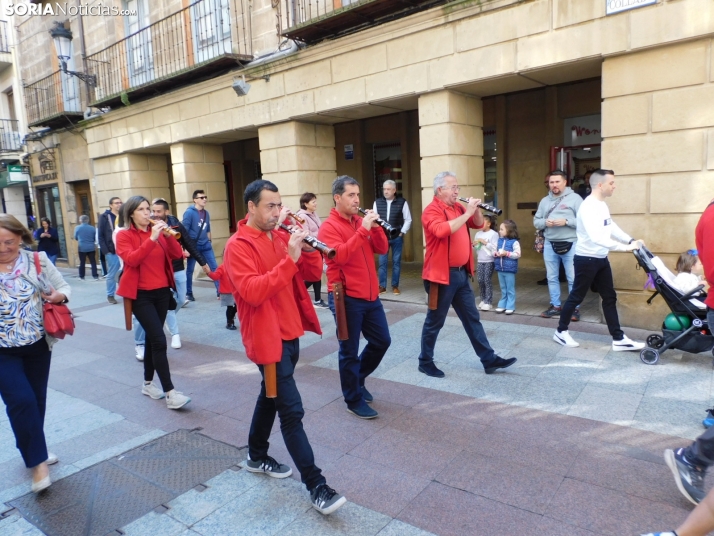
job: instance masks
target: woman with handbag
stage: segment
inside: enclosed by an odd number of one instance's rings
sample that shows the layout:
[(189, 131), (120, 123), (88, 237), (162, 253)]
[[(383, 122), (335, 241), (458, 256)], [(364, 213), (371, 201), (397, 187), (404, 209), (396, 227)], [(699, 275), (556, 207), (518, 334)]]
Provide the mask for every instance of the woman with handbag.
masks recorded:
[[(133, 313), (146, 332), (146, 340), (144, 358), (144, 381), (141, 392), (155, 400), (165, 398), (168, 409), (178, 409), (190, 402), (190, 398), (175, 390), (172, 383), (167, 356), (167, 343), (163, 328), (168, 310), (177, 308), (170, 289), (175, 288), (172, 260), (183, 258), (183, 251), (177, 240), (166, 236), (167, 224), (162, 220), (152, 221), (149, 201), (141, 196), (133, 196), (124, 203), (119, 223), (124, 230), (115, 235), (117, 255), (123, 260), (123, 270), (117, 293), (125, 299), (132, 300)], [(159, 377), (161, 389), (152, 382), (155, 372)]]
[(25, 465), (32, 470), (32, 492), (40, 492), (51, 485), (48, 464), (57, 463), (57, 457), (48, 453), (43, 427), (46, 405), (46, 398), (52, 347), (56, 339), (48, 334), (46, 329), (43, 303), (56, 304), (66, 303), (70, 296), (70, 288), (44, 251), (39, 254), (23, 249), (23, 245), (33, 245), (32, 233), (12, 215), (0, 213), (0, 332), (0, 392), (19, 449)]
[(34, 231), (34, 237), (38, 244), (37, 251), (45, 253), (53, 265), (56, 264), (56, 260), (60, 253), (59, 238), (57, 229), (51, 226), (51, 222), (48, 218), (44, 217), (41, 220), (41, 227)]

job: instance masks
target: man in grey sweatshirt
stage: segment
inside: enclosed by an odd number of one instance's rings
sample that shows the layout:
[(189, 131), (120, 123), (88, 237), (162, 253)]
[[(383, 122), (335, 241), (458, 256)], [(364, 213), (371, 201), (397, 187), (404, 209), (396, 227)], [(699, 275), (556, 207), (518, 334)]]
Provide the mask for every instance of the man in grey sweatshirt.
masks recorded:
[[(568, 283), (568, 291), (572, 291), (574, 276), (573, 258), (575, 253), (577, 211), (584, 200), (567, 185), (567, 177), (564, 172), (557, 170), (551, 172), (548, 177), (549, 194), (540, 201), (538, 208), (534, 217), (534, 227), (538, 230), (544, 230), (545, 241), (543, 254), (545, 263), (550, 297), (550, 307), (542, 313), (541, 317), (548, 318), (559, 317), (561, 309), (559, 273), (560, 265), (562, 261)], [(578, 321), (580, 317), (579, 309), (576, 308), (572, 316), (572, 321)]]

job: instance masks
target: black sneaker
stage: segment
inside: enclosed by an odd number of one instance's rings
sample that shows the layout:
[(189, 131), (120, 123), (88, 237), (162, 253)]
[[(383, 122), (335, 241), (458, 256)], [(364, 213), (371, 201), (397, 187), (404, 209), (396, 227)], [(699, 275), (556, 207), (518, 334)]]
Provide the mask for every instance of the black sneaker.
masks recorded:
[(445, 373), (436, 367), (436, 365), (432, 362), (424, 364), (420, 364), (418, 367), (419, 372), (421, 372), (431, 377), (442, 378), (445, 376)]
[(537, 281), (537, 285), (543, 286), (548, 285), (548, 281), (547, 277), (541, 280)]
[(540, 316), (543, 318), (548, 318), (559, 317), (561, 312), (561, 307), (559, 306), (555, 306), (551, 304), (549, 308), (546, 311), (542, 312)]
[(333, 512), (346, 503), (345, 497), (339, 494), (333, 489), (326, 484), (322, 484), (310, 491), (310, 498), (312, 506), (322, 514), (327, 515)]
[(571, 321), (576, 322), (580, 321), (580, 313), (579, 309), (576, 308), (573, 313), (571, 317)]
[(271, 477), (281, 479), (289, 477), (292, 475), (292, 470), (288, 465), (281, 464), (271, 457), (268, 456), (262, 460), (258, 460), (254, 461), (249, 458), (243, 464), (246, 470), (253, 473), (264, 473)]
[(329, 308), (328, 304), (323, 301), (324, 300), (321, 300), (317, 301), (313, 301), (313, 305), (317, 308), (320, 308), (325, 309)]
[(704, 490), (704, 479), (706, 472), (706, 468), (695, 465), (685, 458), (683, 447), (675, 451), (668, 449), (664, 451), (664, 458), (667, 465), (672, 472), (675, 478), (675, 482), (679, 490), (688, 500), (694, 504), (699, 504), (706, 494)]
[(361, 391), (363, 398), (367, 403), (371, 403), (374, 399), (370, 392), (367, 390), (365, 386), (361, 386)]
[(362, 400), (355, 406), (347, 408), (347, 411), (360, 418), (365, 419), (373, 419), (378, 416), (378, 412), (370, 407)]
[(196, 301), (193, 295), (194, 294), (186, 294), (186, 299), (189, 301), (194, 302)]
[(506, 368), (510, 366), (516, 362), (517, 358), (504, 359), (498, 356), (496, 356), (493, 362), (488, 366), (484, 368), (486, 374), (493, 374), (496, 370)]
[(227, 324), (226, 327), (226, 329), (231, 330), (237, 330), (236, 326), (233, 324)]

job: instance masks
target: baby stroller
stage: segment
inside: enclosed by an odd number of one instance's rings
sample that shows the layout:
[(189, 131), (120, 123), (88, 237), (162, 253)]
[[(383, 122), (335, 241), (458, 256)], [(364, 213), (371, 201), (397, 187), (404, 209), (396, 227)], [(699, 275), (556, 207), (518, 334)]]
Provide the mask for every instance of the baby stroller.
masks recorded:
[(669, 328), (676, 327), (680, 329), (669, 329), (664, 322), (662, 328), (662, 334), (652, 334), (646, 339), (647, 345), (640, 353), (640, 358), (643, 363), (653, 365), (657, 363), (661, 354), (671, 348), (678, 349), (691, 353), (710, 352), (714, 346), (714, 338), (708, 325), (706, 315), (706, 305), (699, 300), (703, 298), (702, 291), (705, 285), (700, 285), (693, 290), (685, 294), (679, 291), (673, 284), (675, 277), (659, 258), (653, 255), (645, 246), (640, 248), (632, 251), (639, 264), (650, 277), (656, 291), (647, 301), (649, 305), (657, 295), (662, 296), (673, 314), (675, 326), (670, 323)]

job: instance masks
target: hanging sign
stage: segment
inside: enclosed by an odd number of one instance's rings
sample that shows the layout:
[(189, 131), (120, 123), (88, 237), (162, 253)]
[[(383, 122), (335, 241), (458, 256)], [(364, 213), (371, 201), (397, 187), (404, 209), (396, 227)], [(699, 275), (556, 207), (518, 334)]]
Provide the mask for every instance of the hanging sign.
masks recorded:
[(610, 15), (649, 5), (653, 5), (657, 3), (657, 0), (606, 0), (606, 15)]

